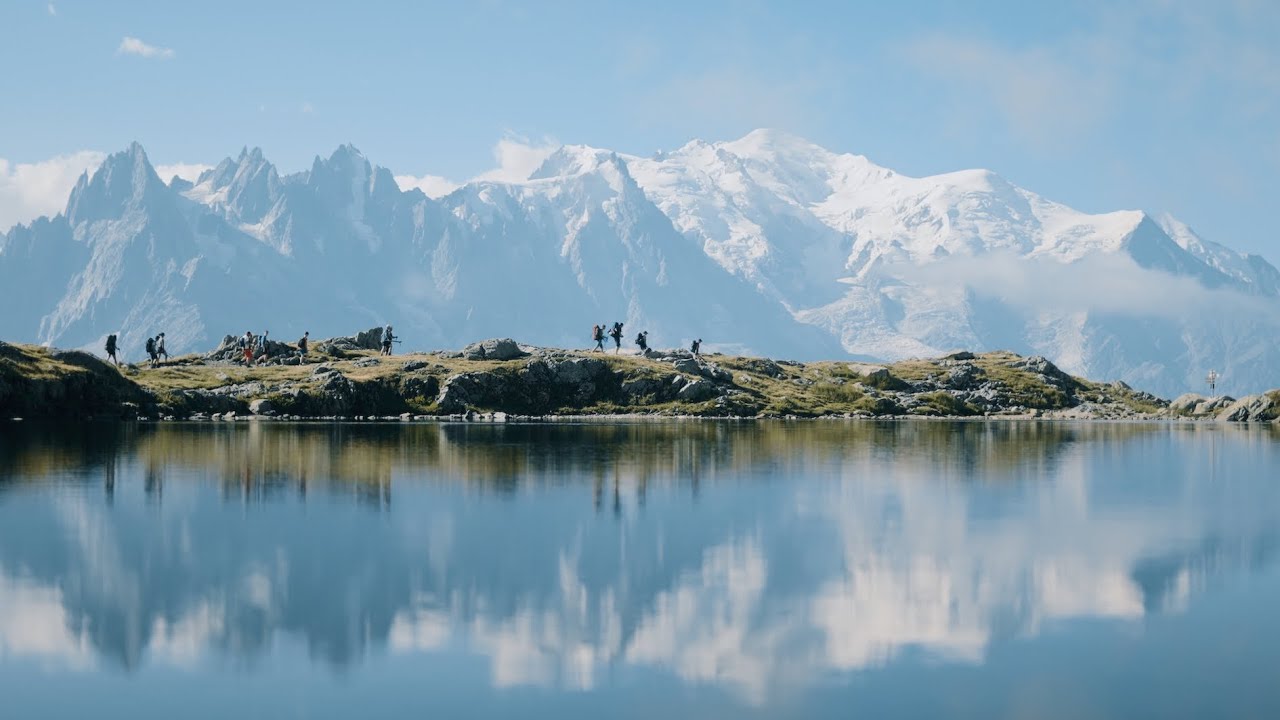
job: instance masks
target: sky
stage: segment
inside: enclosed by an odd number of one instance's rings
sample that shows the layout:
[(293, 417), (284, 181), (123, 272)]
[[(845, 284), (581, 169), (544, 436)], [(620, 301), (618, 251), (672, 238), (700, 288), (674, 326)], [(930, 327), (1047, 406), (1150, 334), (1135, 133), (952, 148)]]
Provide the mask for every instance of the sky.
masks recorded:
[(982, 166), (1050, 199), (1090, 212), (1133, 209), (1172, 213), (1206, 238), (1280, 262), (1280, 235), (1269, 213), (1280, 182), (1280, 3), (1269, 0), (1078, 2), (756, 2), (751, 0), (635, 3), (565, 0), (534, 2), (220, 2), (208, 3), (0, 0), (0, 227), (61, 209), (78, 173), (137, 139), (164, 176), (193, 174), (246, 146), (259, 146), (284, 172), (299, 170), (348, 141), (410, 183), (438, 190), (473, 177), (518, 174), (551, 144), (580, 143), (641, 155), (678, 147), (693, 138), (729, 141), (759, 127), (775, 127), (916, 177)]

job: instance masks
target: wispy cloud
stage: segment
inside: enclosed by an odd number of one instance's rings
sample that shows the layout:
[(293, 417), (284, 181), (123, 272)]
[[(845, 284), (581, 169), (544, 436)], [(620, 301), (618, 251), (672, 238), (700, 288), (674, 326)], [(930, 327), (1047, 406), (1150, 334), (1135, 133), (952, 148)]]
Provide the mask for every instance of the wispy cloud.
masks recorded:
[(509, 135), (499, 141), (493, 148), (493, 155), (499, 166), (476, 177), (475, 180), (490, 180), (502, 182), (519, 182), (528, 179), (538, 168), (561, 144), (552, 138), (544, 138), (540, 141), (532, 141), (527, 138), (516, 135)]
[(208, 164), (178, 162), (169, 164), (155, 165), (156, 175), (168, 184), (175, 176), (193, 183), (201, 173), (214, 167)]
[(117, 50), (117, 54), (126, 55), (133, 55), (150, 59), (171, 59), (176, 55), (173, 49), (150, 45), (137, 38), (126, 36), (122, 40)]
[(312, 114), (315, 109), (311, 102), (303, 102), (300, 106), (300, 112), (304, 114)]
[(57, 16), (57, 10), (54, 3), (50, 2), (47, 5), (47, 11), (50, 16)]
[(97, 151), (82, 151), (55, 157), (41, 162), (12, 164), (7, 160), (0, 158), (0, 232), (4, 232), (15, 224), (29, 222), (42, 215), (54, 215), (64, 208), (71, 190), (82, 173), (97, 168), (105, 158), (105, 154)]
[(408, 175), (396, 175), (395, 179), (400, 188), (405, 191), (416, 188), (420, 190), (429, 197), (433, 199), (443, 197), (457, 189), (460, 185), (444, 177), (435, 175), (426, 175), (419, 177)]

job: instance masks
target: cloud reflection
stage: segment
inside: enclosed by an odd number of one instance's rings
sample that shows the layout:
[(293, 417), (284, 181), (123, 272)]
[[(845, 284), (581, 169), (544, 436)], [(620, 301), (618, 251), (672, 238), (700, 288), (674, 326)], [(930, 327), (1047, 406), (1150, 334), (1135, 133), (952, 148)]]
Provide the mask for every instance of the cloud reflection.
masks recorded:
[[(1277, 459), (1272, 435), (1153, 426), (1039, 426), (1037, 430), (907, 423), (883, 425), (804, 424), (770, 429), (709, 425), (602, 431), (540, 429), (477, 437), (446, 428), (392, 429), (375, 437), (312, 437), (285, 429), (249, 436), (128, 437), (81, 458), (61, 447), (57, 459), (20, 457), (25, 472), (0, 484), (0, 662), (32, 662), (63, 669), (88, 669), (104, 661), (138, 672), (153, 664), (192, 669), (224, 656), (248, 661), (284, 651), (275, 638), (300, 637), (310, 658), (346, 668), (374, 651), (484, 657), (493, 687), (544, 686), (587, 691), (626, 673), (656, 669), (689, 684), (721, 687), (755, 706), (826, 676), (888, 665), (911, 651), (935, 662), (980, 664), (997, 642), (1054, 632), (1055, 625), (1079, 620), (1137, 622), (1152, 612), (1179, 612), (1217, 584), (1274, 565), (1280, 490), (1259, 480)], [(113, 469), (110, 503), (94, 493), (105, 462)], [(370, 462), (348, 481), (339, 472), (362, 454)], [(373, 504), (349, 487), (376, 486)], [(610, 487), (616, 510), (597, 501)], [(207, 458), (193, 443), (216, 441)]]

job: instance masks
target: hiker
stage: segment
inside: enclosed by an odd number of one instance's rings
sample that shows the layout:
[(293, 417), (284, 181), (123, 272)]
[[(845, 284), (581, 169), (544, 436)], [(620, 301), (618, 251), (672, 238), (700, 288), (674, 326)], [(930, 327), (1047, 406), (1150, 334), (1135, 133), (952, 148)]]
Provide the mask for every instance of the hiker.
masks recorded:
[(300, 358), (305, 361), (306, 356), (308, 352), (309, 336), (309, 331), (305, 331), (303, 336), (298, 341), (298, 353)]
[(603, 324), (593, 325), (592, 338), (596, 344), (593, 351), (597, 351), (604, 352), (603, 342), (605, 337), (605, 332)]
[(615, 343), (615, 354), (620, 353), (621, 342), (623, 331), (623, 322), (615, 322), (609, 334)]
[(700, 348), (702, 343), (702, 339), (700, 338), (693, 341), (690, 348), (691, 352), (694, 357), (700, 357)]
[(647, 338), (648, 332), (646, 331), (642, 331), (636, 336), (635, 343), (640, 349), (640, 354), (643, 355), (647, 354), (648, 350)]
[(256, 353), (258, 360), (261, 361), (267, 359), (268, 353), (268, 340), (269, 330), (266, 330), (257, 338)]
[(166, 363), (170, 358), (165, 346), (165, 333), (161, 332), (156, 339), (156, 352), (157, 360), (158, 362), (160, 357), (163, 357)]
[(120, 363), (117, 357), (117, 334), (109, 334), (107, 337), (105, 347), (106, 353), (110, 361), (118, 367), (119, 367)]
[(255, 342), (254, 337), (251, 331), (246, 331), (245, 335), (241, 338), (239, 344), (242, 349), (242, 354), (246, 367), (253, 367), (253, 357)]
[(381, 354), (385, 356), (390, 356), (392, 343), (395, 341), (395, 337), (393, 333), (393, 329), (391, 325), (387, 325), (383, 331), (382, 338), (382, 347)]
[(145, 350), (147, 353), (149, 358), (148, 365), (153, 368), (157, 366), (158, 359), (158, 355), (156, 351), (156, 339), (152, 337), (148, 336), (145, 346)]

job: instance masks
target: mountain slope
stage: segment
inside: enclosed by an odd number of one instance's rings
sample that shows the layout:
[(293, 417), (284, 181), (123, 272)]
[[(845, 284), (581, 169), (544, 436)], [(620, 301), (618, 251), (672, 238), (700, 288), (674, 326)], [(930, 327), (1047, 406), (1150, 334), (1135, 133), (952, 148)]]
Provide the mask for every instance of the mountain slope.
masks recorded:
[(1088, 215), (1040, 197), (982, 169), (915, 179), (777, 131), (759, 130), (733, 142), (694, 142), (645, 159), (577, 145), (559, 148), (526, 181), (474, 181), (439, 199), (397, 188), (393, 175), (347, 144), (299, 173), (281, 174), (257, 147), (225, 159), (192, 183), (160, 181), (139, 144), (109, 157), (98, 170), (79, 179), (64, 213), (0, 235), (0, 281), (24, 302), (0, 315), (0, 337), (98, 350), (107, 333), (119, 333), (124, 354), (137, 358), (146, 336), (165, 330), (171, 352), (211, 346), (224, 335), (269, 329), (275, 338), (291, 340), (306, 330), (326, 336), (390, 321), (411, 347), (457, 346), (485, 336), (511, 335), (544, 345), (586, 345), (591, 324), (624, 320), (628, 339), (646, 328), (657, 346), (683, 345), (700, 336), (709, 348), (809, 359), (844, 355), (892, 360), (965, 348), (1043, 354), (1077, 375), (1125, 381), (1170, 396), (1198, 386), (1207, 369), (1218, 369), (1231, 392), (1248, 392), (1280, 383), (1280, 352), (1271, 341), (1280, 327), (1280, 272), (1263, 260), (1206, 240), (1178, 221), (1130, 211)]

